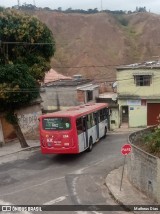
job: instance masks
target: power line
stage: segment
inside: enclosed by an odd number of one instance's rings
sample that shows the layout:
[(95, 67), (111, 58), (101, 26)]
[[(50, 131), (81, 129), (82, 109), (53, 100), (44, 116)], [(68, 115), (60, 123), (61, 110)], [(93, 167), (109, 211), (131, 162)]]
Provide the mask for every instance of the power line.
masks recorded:
[[(27, 44), (25, 43), (32, 44), (44, 44), (42, 43), (38, 43), (24, 42), (18, 42), (14, 41), (16, 42), (10, 41), (1, 41), (1, 43), (8, 44)], [(69, 44), (71, 43), (68, 43), (64, 42), (66, 43), (63, 42), (59, 43), (61, 42), (57, 42), (53, 43), (43, 43), (46, 44), (59, 44), (57, 45), (66, 44), (64, 45)], [(150, 45), (150, 47), (160, 47), (160, 45), (156, 44), (158, 45), (154, 44), (156, 45)], [(157, 57), (157, 58), (160, 56), (151, 56), (153, 57)], [(144, 46), (146, 46), (145, 43)], [(79, 39), (78, 37), (77, 39)]]
[(42, 43), (44, 42), (38, 43), (24, 42), (5, 42), (1, 41), (1, 44), (13, 44), (26, 45), (55, 45), (55, 43)]
[[(24, 89), (17, 90), (15, 91), (11, 90), (7, 90), (3, 89), (5, 90), (0, 90), (0, 94), (1, 93), (5, 91), (7, 94), (7, 92), (12, 93), (21, 93), (32, 92), (36, 92), (38, 91), (34, 88), (26, 89), (28, 88), (22, 88)], [(122, 82), (120, 81), (131, 80), (135, 78), (133, 76), (132, 78), (128, 78), (119, 80), (116, 80), (116, 82)], [(59, 86), (66, 88), (64, 87), (68, 87), (69, 86), (61, 85)], [(67, 91), (74, 91), (71, 89), (67, 89)], [(58, 91), (56, 87), (56, 91), (58, 92), (62, 92), (59, 90)], [(103, 81), (106, 82), (114, 82), (112, 81)], [(55, 87), (59, 85), (54, 85)], [(127, 85), (130, 86), (130, 84)], [(141, 87), (140, 85), (139, 87)], [(48, 86), (47, 88), (49, 88)], [(156, 79), (157, 81), (157, 78)]]
[(109, 67), (113, 66), (111, 67), (117, 66), (121, 66), (119, 65), (85, 65), (81, 66), (53, 66), (53, 68), (71, 68), (69, 69), (74, 68), (92, 68), (90, 67), (95, 68), (104, 68)]

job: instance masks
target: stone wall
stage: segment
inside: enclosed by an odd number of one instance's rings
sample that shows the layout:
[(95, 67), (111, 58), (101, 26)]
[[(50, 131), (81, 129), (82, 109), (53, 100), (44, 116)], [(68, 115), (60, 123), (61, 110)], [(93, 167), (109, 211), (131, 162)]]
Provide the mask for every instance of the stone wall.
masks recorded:
[(146, 152), (145, 152), (136, 146), (134, 144), (143, 133), (150, 132), (150, 130), (154, 127), (133, 133), (129, 136), (129, 142), (132, 146), (132, 152), (127, 157), (127, 175), (131, 183), (141, 191), (155, 201), (159, 203), (160, 203), (160, 159)]

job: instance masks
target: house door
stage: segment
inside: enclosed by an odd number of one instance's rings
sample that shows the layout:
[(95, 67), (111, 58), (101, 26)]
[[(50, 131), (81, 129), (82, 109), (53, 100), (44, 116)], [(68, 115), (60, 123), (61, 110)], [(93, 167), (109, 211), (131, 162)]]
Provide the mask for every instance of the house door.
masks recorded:
[(122, 118), (121, 122), (124, 123), (128, 123), (129, 121), (129, 115), (128, 106), (122, 106), (121, 109), (121, 118)]
[(148, 103), (147, 106), (147, 126), (155, 125), (158, 124), (158, 118), (160, 114), (160, 103)]

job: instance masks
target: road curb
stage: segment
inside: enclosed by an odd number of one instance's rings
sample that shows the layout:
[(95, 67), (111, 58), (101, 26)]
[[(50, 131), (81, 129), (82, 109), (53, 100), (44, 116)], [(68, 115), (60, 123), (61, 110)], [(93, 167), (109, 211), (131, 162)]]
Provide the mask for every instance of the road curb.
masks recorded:
[[(157, 204), (152, 200), (145, 195), (139, 190), (132, 185), (127, 176), (127, 172), (125, 170), (124, 172), (123, 181), (123, 185), (121, 189), (120, 191), (120, 189), (122, 172), (122, 166), (116, 169), (115, 169), (108, 174), (105, 180), (105, 183), (110, 195), (125, 211), (131, 212), (136, 214), (140, 214), (144, 213), (144, 211), (135, 209), (134, 211), (132, 208), (134, 206), (143, 206), (148, 205), (146, 206), (154, 205), (156, 206)], [(152, 211), (152, 214), (156, 214), (156, 212)], [(151, 211), (147, 212), (150, 213), (151, 213)]]
[(11, 155), (25, 151), (29, 151), (33, 150), (37, 148), (40, 148), (40, 145), (36, 146), (30, 146), (26, 148), (21, 149), (17, 151), (6, 154), (2, 155), (0, 155), (0, 158)]
[[(116, 196), (111, 189), (109, 183), (108, 182), (108, 178), (114, 170), (110, 172), (107, 176), (105, 180), (105, 184), (108, 190), (110, 195), (114, 200), (114, 201), (124, 208), (125, 211), (130, 211), (128, 212), (132, 211), (130, 212), (135, 213), (134, 211), (130, 209), (128, 205), (125, 204), (117, 197)], [(123, 167), (119, 167), (119, 169), (121, 168)], [(116, 168), (115, 170), (117, 170)]]
[(129, 211), (130, 212), (131, 211), (132, 213), (136, 213), (132, 210), (119, 199), (117, 198), (110, 188), (107, 181), (107, 177), (111, 174), (109, 173), (106, 178), (105, 183), (110, 195), (114, 200), (114, 201), (124, 208), (125, 211)]

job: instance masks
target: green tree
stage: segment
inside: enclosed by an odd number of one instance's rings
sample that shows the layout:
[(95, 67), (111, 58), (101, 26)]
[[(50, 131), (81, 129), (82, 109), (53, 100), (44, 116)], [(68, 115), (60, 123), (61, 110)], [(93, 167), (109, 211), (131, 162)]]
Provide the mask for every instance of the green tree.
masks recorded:
[(39, 96), (39, 86), (38, 82), (43, 80), (46, 71), (49, 67), (50, 57), (54, 56), (55, 48), (55, 42), (52, 33), (47, 26), (42, 23), (37, 19), (33, 17), (19, 13), (13, 10), (1, 10), (0, 13), (0, 104), (0, 111), (6, 113), (6, 119), (12, 124), (14, 128), (21, 145), (23, 148), (28, 146), (23, 135), (18, 123), (18, 119), (16, 113), (17, 109), (27, 105)]
[(18, 119), (16, 113), (15, 113), (17, 109), (26, 105), (36, 98), (38, 97), (39, 91), (37, 84), (35, 80), (29, 73), (29, 68), (25, 65), (17, 65), (9, 64), (4, 66), (0, 64), (0, 103), (1, 103), (0, 107), (0, 111), (5, 112), (6, 112), (6, 117), (7, 121), (11, 123), (13, 126), (15, 130), (17, 136), (20, 142), (22, 148), (26, 147), (28, 146), (25, 140), (18, 123)]
[(55, 48), (55, 42), (52, 33), (45, 24), (41, 23), (37, 18), (31, 16), (25, 15), (19, 12), (12, 10), (4, 10), (0, 12), (0, 33), (1, 47), (0, 64), (5, 64), (9, 63), (18, 64), (27, 64), (29, 68), (31, 75), (38, 80), (43, 80), (45, 73), (46, 69), (48, 68), (49, 64), (50, 57), (54, 56)]

